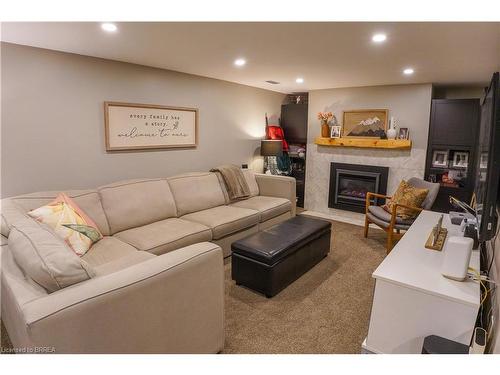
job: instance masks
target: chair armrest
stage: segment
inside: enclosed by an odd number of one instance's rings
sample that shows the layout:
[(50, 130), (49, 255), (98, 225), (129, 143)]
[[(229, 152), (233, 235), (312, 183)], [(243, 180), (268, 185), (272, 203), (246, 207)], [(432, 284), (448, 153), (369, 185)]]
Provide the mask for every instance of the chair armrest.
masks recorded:
[(296, 181), (294, 177), (260, 174), (255, 173), (255, 177), (259, 188), (259, 195), (283, 198), (290, 200), (292, 205), (292, 216), (295, 216), (296, 212)]
[(224, 338), (224, 272), (222, 251), (219, 246), (206, 242), (193, 245), (153, 258), (111, 274), (100, 276), (53, 293), (23, 305), (23, 312), (29, 336), (34, 346), (54, 347), (57, 353), (215, 353), (222, 350)]
[(366, 195), (366, 201), (365, 210), (367, 214), (368, 212), (368, 208), (371, 204), (371, 198), (374, 197), (380, 198), (391, 199), (391, 197), (386, 195), (381, 194), (377, 193), (369, 192)]
[(376, 193), (368, 192), (366, 196), (368, 197), (366, 198), (371, 197), (376, 197), (380, 198), (391, 199), (391, 196), (389, 196), (381, 194)]

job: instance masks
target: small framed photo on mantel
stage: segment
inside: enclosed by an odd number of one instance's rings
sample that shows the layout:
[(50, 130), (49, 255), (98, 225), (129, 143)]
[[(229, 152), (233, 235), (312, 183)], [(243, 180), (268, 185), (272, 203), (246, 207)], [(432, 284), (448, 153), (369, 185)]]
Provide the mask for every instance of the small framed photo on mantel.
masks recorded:
[(113, 102), (104, 102), (106, 151), (123, 151), (178, 148), (193, 148), (197, 147), (198, 113), (198, 108), (173, 107), (156, 105)]
[(398, 134), (397, 139), (402, 140), (408, 140), (409, 138), (409, 128), (403, 127), (404, 128), (400, 128)]
[(335, 126), (331, 126), (330, 138), (334, 138), (336, 139), (341, 138), (341, 126), (337, 125), (333, 125)]

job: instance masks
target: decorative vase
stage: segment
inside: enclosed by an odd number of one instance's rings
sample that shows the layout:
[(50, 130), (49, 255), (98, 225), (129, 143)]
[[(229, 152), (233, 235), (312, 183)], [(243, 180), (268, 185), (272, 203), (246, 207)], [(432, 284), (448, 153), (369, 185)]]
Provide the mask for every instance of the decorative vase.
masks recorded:
[(387, 138), (390, 139), (395, 139), (397, 134), (395, 126), (395, 121), (394, 117), (391, 117), (390, 123), (390, 127), (387, 131)]
[(330, 129), (327, 121), (322, 121), (321, 126), (321, 137), (328, 138), (330, 137)]

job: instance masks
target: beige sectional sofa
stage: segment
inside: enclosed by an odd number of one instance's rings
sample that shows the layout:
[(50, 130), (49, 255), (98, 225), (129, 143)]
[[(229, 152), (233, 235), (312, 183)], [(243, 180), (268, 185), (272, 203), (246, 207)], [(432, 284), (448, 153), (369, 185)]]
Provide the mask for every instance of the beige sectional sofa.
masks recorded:
[[(54, 264), (41, 264), (33, 250), (39, 246), (50, 255), (52, 243), (32, 228), (33, 236), (23, 236), (33, 224), (25, 212), (48, 203), (55, 198), (58, 192), (33, 193), (2, 200), (2, 240), (1, 317), (15, 347), (28, 348), (47, 347), (61, 353), (215, 353), (223, 350), (224, 334), (224, 279), (223, 257), (229, 257), (232, 242), (295, 215), (295, 182), (293, 178), (256, 174), (245, 169), (244, 174), (251, 191), (251, 198), (231, 203), (223, 182), (218, 174), (208, 172), (187, 174), (166, 178), (136, 180), (113, 183), (94, 190), (66, 192), (95, 222), (104, 236), (80, 259), (72, 259), (61, 266), (61, 259), (55, 260)], [(77, 278), (64, 266), (72, 262), (78, 262), (83, 280)]]

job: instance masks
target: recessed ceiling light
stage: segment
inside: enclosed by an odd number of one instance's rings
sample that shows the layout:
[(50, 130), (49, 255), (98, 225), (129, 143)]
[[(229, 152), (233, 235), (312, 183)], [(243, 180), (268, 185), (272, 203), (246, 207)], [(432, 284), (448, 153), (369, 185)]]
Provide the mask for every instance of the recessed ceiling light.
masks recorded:
[(110, 32), (114, 32), (117, 31), (117, 26), (115, 24), (111, 23), (103, 23), (102, 22), (101, 27), (104, 31)]
[(246, 60), (242, 58), (239, 58), (234, 61), (234, 65), (239, 66), (244, 66), (246, 64)]
[(407, 68), (403, 70), (403, 73), (406, 75), (412, 75), (414, 73), (414, 69), (410, 68)]
[(304, 82), (304, 79), (300, 77), (295, 79), (296, 83), (299, 83), (300, 84)]
[(374, 34), (372, 38), (372, 41), (378, 43), (384, 42), (387, 38), (386, 34), (380, 33), (376, 34)]

